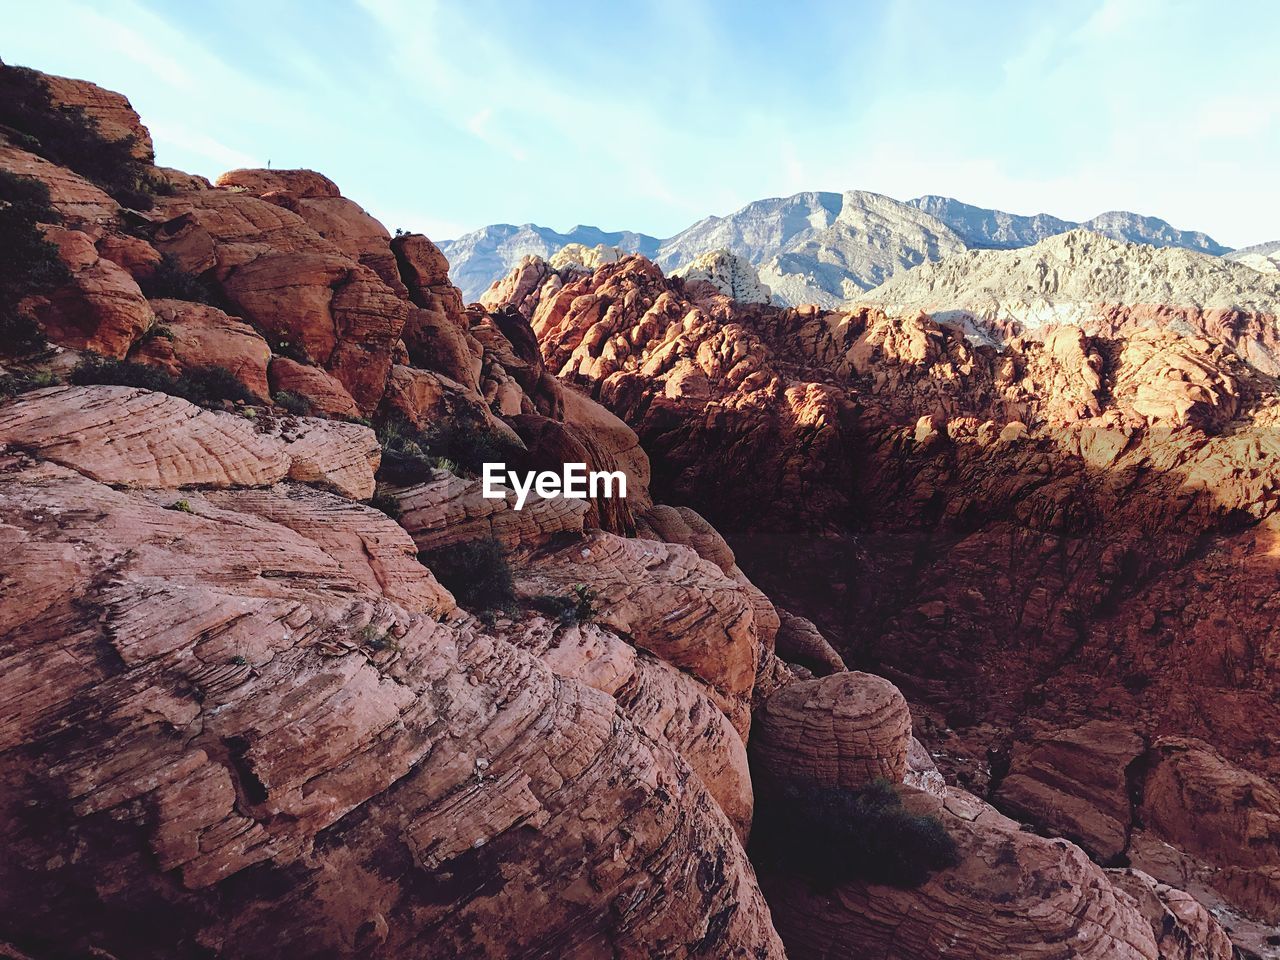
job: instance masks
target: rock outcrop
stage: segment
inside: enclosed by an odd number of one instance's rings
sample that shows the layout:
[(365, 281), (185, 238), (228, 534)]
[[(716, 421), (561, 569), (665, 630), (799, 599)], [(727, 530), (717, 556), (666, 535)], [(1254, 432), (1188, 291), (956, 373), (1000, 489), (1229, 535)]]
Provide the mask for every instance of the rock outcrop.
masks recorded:
[(1160, 249), (1141, 244), (1126, 244), (1082, 229), (1056, 236), (1019, 251), (969, 251), (901, 274), (859, 299), (897, 314), (925, 311), (942, 321), (964, 325), (971, 333), (999, 343), (1016, 334), (1040, 337), (1045, 327), (1079, 325), (1087, 334), (1116, 338), (1151, 328), (1199, 336), (1225, 344), (1263, 372), (1273, 375), (1280, 371), (1280, 347), (1277, 343), (1276, 318), (1280, 311), (1280, 278), (1232, 261), (1176, 248)]
[(671, 276), (680, 277), (690, 284), (706, 283), (717, 292), (741, 303), (770, 303), (770, 289), (761, 283), (757, 272), (747, 260), (726, 250), (722, 249), (709, 252), (695, 258), (687, 264), (671, 272)]

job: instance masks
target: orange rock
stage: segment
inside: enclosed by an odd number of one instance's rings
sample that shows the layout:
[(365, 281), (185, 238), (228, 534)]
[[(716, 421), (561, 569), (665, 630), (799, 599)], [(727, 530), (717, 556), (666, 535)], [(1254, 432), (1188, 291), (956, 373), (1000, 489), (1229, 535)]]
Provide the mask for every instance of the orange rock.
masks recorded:
[(149, 302), (156, 316), (157, 331), (134, 347), (129, 358), (161, 366), (175, 376), (203, 367), (216, 366), (229, 370), (253, 395), (264, 399), (270, 396), (267, 377), (270, 350), (265, 340), (250, 326), (211, 306), (178, 300), (161, 299)]
[(280, 392), (289, 392), (302, 397), (310, 403), (315, 413), (336, 417), (359, 417), (360, 409), (342, 384), (321, 368), (301, 363), (285, 357), (271, 357), (268, 373), (272, 396)]
[(155, 322), (153, 310), (129, 273), (111, 261), (99, 256), (91, 238), (83, 232), (48, 226), (44, 234), (57, 246), (59, 255), (72, 272), (72, 284), (31, 300), (33, 311), (48, 338), (59, 345), (90, 350), (107, 357), (123, 358), (132, 346)]
[(758, 712), (751, 745), (752, 761), (759, 775), (772, 781), (801, 780), (829, 787), (858, 788), (880, 778), (899, 784), (907, 772), (912, 722), (906, 702), (897, 688), (882, 678), (859, 672), (841, 672), (822, 678), (792, 683), (772, 694)]
[(114, 227), (120, 209), (119, 204), (102, 190), (68, 169), (52, 163), (40, 157), (4, 143), (0, 143), (0, 168), (20, 176), (38, 179), (49, 189), (51, 204), (62, 216), (64, 226), (82, 229), (95, 235), (101, 235), (109, 226)]
[(251, 421), (236, 415), (203, 410), (179, 398), (129, 387), (93, 386), (85, 387), (56, 387), (32, 392), (0, 410), (0, 443), (38, 453), (43, 458), (68, 467), (102, 483), (144, 488), (174, 489), (195, 485), (215, 487), (268, 485), (283, 479), (290, 470), (290, 458), (282, 441), (258, 434)]
[(112, 141), (128, 138), (132, 140), (132, 153), (137, 159), (150, 163), (154, 161), (154, 149), (150, 134), (131, 104), (123, 95), (103, 88), (91, 82), (45, 74), (44, 78), (52, 103), (57, 106), (80, 109), (95, 126), (104, 139)]

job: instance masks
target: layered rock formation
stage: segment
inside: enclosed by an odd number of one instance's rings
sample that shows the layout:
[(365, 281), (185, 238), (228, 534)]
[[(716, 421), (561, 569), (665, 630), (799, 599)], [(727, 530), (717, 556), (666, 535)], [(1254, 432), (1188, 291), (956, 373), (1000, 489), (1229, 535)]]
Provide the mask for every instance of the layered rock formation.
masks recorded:
[(1177, 249), (1162, 249), (1110, 240), (1083, 230), (1075, 230), (1021, 250), (969, 252), (898, 275), (861, 299), (898, 315), (925, 311), (941, 321), (960, 325), (974, 335), (998, 344), (1015, 335), (1041, 336), (1040, 330), (1074, 324), (1093, 336), (1122, 337), (1142, 329), (1155, 328), (1205, 337), (1229, 345), (1253, 365), (1272, 375), (1280, 371), (1276, 329), (1280, 303), (1280, 279), (1232, 261)]
[[(0, 630), (0, 839), (0, 941), (30, 956), (600, 956), (782, 957), (783, 953), (743, 846), (754, 809), (745, 748), (757, 675), (786, 675), (771, 653), (778, 616), (739, 570), (703, 559), (692, 545), (624, 538), (648, 507), (648, 460), (628, 426), (547, 374), (528, 323), (517, 313), (465, 312), (441, 252), (421, 235), (392, 237), (325, 177), (310, 171), (232, 171), (215, 185), (174, 174), (148, 215), (129, 214), (63, 169), (6, 146), (6, 169), (44, 179), (65, 226), (49, 230), (71, 282), (28, 306), (50, 347), (13, 362), (22, 385), (67, 372), (86, 351), (129, 362), (80, 372), (174, 386), (217, 366), (251, 398), (200, 407), (176, 395), (114, 383), (32, 389), (0, 404)], [(520, 512), (479, 496), (479, 482), (443, 458), (428, 481), (381, 489), (378, 501), (404, 525), (369, 507), (383, 449), (363, 416), (385, 429), (450, 432), (456, 444), (494, 442), (534, 463), (574, 460), (626, 472), (634, 495), (625, 503), (543, 500)], [(504, 546), (521, 590), (517, 608), (478, 620), (436, 578), (417, 550), (496, 541)], [(587, 582), (602, 608), (593, 623), (547, 619), (538, 604)], [(143, 295), (163, 275), (166, 297)]]
[[(1076, 727), (1090, 718), (1114, 723), (1112, 761), (1059, 748), (1024, 767), (1020, 749), (997, 804), (1082, 844), (1104, 865), (1136, 857), (1128, 769), (1149, 743), (1192, 734), (1223, 756), (1223, 808), (1235, 808), (1227, 783), (1280, 777), (1265, 732), (1280, 719), (1269, 696), (1277, 638), (1267, 615), (1280, 448), (1273, 442), (1280, 406), (1272, 382), (1219, 339), (1160, 324), (1095, 333), (1073, 326), (1045, 328), (1037, 339), (1010, 335), (1000, 347), (973, 343), (964, 331), (923, 316), (892, 317), (870, 307), (843, 314), (694, 300), (642, 258), (629, 258), (525, 301), (549, 366), (596, 396), (636, 429), (652, 458), (654, 497), (691, 505), (723, 531), (744, 571), (782, 606), (817, 623), (848, 664), (888, 676), (916, 706), (919, 732), (946, 773), (980, 794), (1000, 785), (1021, 723)], [(1211, 905), (1243, 914), (1232, 922), (1245, 944), (1249, 919), (1266, 925), (1277, 901), (1251, 855), (1232, 854), (1242, 880), (1196, 887)], [(1182, 886), (1222, 868), (1182, 845), (1174, 827), (1156, 827), (1169, 854), (1133, 860), (1158, 881)], [(1223, 849), (1251, 847), (1268, 803), (1249, 800)], [(1014, 785), (1036, 779), (1041, 768), (1052, 770), (1052, 790), (1015, 801)], [(1138, 250), (1135, 271), (1144, 263), (1196, 255)]]

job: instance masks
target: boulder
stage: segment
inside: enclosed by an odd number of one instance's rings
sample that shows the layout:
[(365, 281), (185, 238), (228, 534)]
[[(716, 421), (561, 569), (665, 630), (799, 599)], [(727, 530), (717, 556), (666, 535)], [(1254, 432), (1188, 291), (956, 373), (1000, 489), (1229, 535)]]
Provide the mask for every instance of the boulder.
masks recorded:
[(320, 367), (302, 363), (286, 357), (275, 356), (270, 359), (268, 375), (272, 397), (281, 392), (292, 393), (301, 397), (309, 403), (313, 412), (330, 416), (354, 418), (360, 416), (360, 409), (344, 386), (336, 379)]
[(132, 349), (129, 358), (162, 367), (175, 378), (198, 368), (217, 366), (228, 370), (257, 398), (269, 399), (268, 366), (270, 351), (267, 343), (252, 327), (214, 307), (180, 300), (161, 299), (149, 302), (157, 320), (148, 335)]

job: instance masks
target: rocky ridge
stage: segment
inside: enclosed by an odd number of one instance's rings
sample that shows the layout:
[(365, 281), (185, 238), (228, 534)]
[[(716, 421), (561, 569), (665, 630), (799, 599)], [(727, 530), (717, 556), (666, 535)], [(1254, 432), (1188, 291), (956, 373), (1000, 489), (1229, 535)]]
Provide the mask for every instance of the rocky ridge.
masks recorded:
[(1226, 258), (1212, 257), (1180, 249), (1121, 243), (1084, 230), (1074, 230), (1022, 249), (1006, 251), (971, 251), (900, 274), (860, 299), (893, 313), (908, 314), (922, 311), (995, 343), (1016, 335), (1042, 336), (1042, 330), (1065, 325), (1079, 326), (1089, 334), (1116, 337), (1147, 328), (1166, 329), (1203, 337), (1231, 346), (1247, 361), (1269, 375), (1280, 372), (1276, 318), (1280, 311), (1280, 279)]
[(1079, 227), (1119, 241), (1182, 248), (1220, 256), (1229, 250), (1201, 232), (1178, 230), (1161, 219), (1115, 210), (1079, 224), (1044, 214), (1025, 216), (979, 207), (931, 194), (903, 202), (862, 190), (842, 193), (812, 192), (755, 201), (727, 216), (709, 216), (664, 241), (638, 234), (607, 234), (581, 226), (565, 236), (530, 225), (518, 229), (502, 225), (489, 226), (443, 246), (454, 264), (466, 296), (472, 300), (529, 254), (548, 260), (559, 246), (573, 242), (614, 244), (653, 259), (669, 274), (709, 252), (723, 248), (756, 266), (780, 305), (813, 303), (828, 308), (841, 307), (900, 271), (968, 249), (1008, 249), (1028, 246)]
[(769, 288), (761, 283), (757, 271), (743, 258), (724, 250), (715, 250), (697, 257), (685, 266), (672, 272), (672, 276), (677, 276), (688, 282), (703, 282), (708, 284), (717, 292), (741, 303), (768, 303), (772, 300)]

